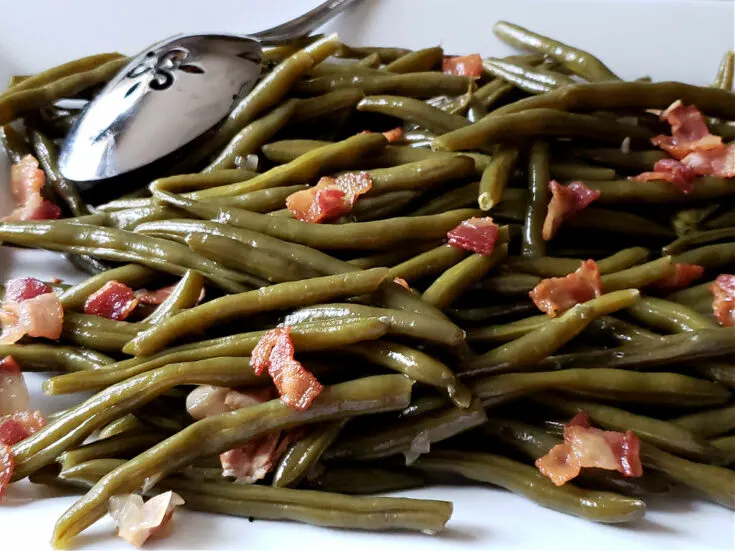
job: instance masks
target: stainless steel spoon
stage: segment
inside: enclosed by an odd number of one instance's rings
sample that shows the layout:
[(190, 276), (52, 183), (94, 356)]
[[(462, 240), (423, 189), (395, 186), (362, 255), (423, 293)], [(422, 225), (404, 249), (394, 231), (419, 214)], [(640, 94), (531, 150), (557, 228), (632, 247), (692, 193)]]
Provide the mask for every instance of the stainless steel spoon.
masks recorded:
[(103, 89), (88, 105), (65, 139), (59, 158), (59, 169), (65, 178), (75, 181), (83, 189), (90, 188), (100, 181), (116, 177), (144, 167), (178, 150), (218, 124), (239, 100), (252, 90), (260, 75), (262, 46), (285, 42), (305, 36), (344, 10), (357, 0), (328, 0), (300, 17), (267, 30), (249, 35), (177, 35), (150, 46), (134, 57)]

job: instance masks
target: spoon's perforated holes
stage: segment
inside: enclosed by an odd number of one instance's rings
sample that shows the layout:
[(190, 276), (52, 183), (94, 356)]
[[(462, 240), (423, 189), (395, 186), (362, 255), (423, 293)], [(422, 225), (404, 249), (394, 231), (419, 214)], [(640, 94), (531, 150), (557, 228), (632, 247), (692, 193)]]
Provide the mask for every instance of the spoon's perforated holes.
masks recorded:
[(152, 90), (158, 90), (156, 91), (164, 90), (170, 87), (173, 83), (174, 79), (172, 75), (167, 72), (162, 71), (156, 73), (153, 78), (150, 82), (149, 85)]
[(150, 51), (146, 53), (146, 57), (150, 57), (149, 58), (154, 56), (156, 54), (152, 51)]
[(204, 69), (198, 66), (190, 64), (182, 64), (179, 68), (181, 71), (192, 74), (201, 74), (206, 73)]
[(127, 74), (127, 78), (135, 78), (150, 70), (150, 67), (145, 63), (140, 63), (131, 69)]
[(124, 97), (127, 97), (134, 93), (136, 91), (140, 84), (140, 82), (136, 82), (138, 83), (133, 84), (126, 92)]

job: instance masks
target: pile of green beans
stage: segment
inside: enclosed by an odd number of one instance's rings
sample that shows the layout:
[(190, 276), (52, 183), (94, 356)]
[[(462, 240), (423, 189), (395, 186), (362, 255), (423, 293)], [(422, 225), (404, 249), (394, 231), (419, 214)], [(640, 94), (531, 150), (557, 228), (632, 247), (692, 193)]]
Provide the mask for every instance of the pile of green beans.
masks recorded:
[[(643, 517), (648, 496), (665, 493), (674, 483), (689, 486), (716, 503), (735, 509), (735, 329), (720, 326), (713, 315), (710, 283), (720, 274), (735, 270), (735, 178), (699, 177), (686, 195), (666, 181), (637, 182), (629, 179), (667, 156), (648, 141), (669, 128), (652, 114), (677, 100), (697, 106), (725, 142), (734, 138), (733, 54), (727, 53), (710, 88), (674, 82), (624, 81), (592, 54), (507, 22), (498, 22), (495, 35), (524, 54), (484, 58), (479, 78), (442, 73), (443, 49), (361, 48), (342, 44), (336, 35), (314, 37), (266, 49), (263, 78), (189, 159), (128, 196), (94, 205), (57, 171), (58, 143), (79, 113), (56, 106), (59, 100), (91, 97), (127, 60), (119, 53), (86, 57), (13, 82), (0, 97), (0, 143), (13, 163), (32, 153), (47, 177), (43, 195), (62, 206), (63, 219), (0, 223), (1, 245), (61, 252), (90, 274), (77, 285), (54, 285), (65, 313), (59, 342), (30, 338), (0, 346), (0, 357), (13, 356), (24, 371), (51, 372), (42, 389), (49, 395), (94, 392), (76, 406), (50, 416), (46, 426), (13, 447), (14, 477), (86, 492), (58, 521), (52, 543), (63, 546), (105, 514), (108, 499), (120, 493), (177, 491), (192, 510), (343, 528), (439, 532), (449, 520), (453, 505), (443, 501), (360, 496), (430, 485), (437, 471), (501, 487), (549, 508), (596, 522), (623, 524)], [(306, 411), (292, 409), (278, 399), (194, 421), (183, 401), (195, 384), (259, 390), (273, 381), (252, 371), (250, 356), (267, 330), (288, 325), (296, 356), (326, 387)], [(629, 479), (616, 472), (585, 469), (577, 479), (558, 488), (532, 465), (560, 441), (561, 424), (584, 410), (598, 429), (635, 432), (642, 443), (643, 478)], [(286, 208), (289, 195), (311, 188), (323, 177), (364, 170), (373, 185), (348, 214), (318, 225), (300, 221)], [(571, 275), (588, 257), (597, 261), (603, 293), (552, 318), (540, 313), (528, 295), (543, 279)], [(274, 430), (294, 436), (265, 479), (245, 486), (223, 476), (218, 455)], [(111, 280), (148, 291), (171, 285), (171, 294), (157, 306), (141, 306), (124, 322), (85, 314), (85, 300)], [(578, 179), (600, 194), (594, 204), (566, 221), (550, 241), (542, 231), (549, 208), (551, 178), (565, 184)], [(500, 227), (493, 254), (482, 255), (447, 244), (447, 232), (471, 217), (491, 216)], [(683, 263), (703, 266), (703, 277), (684, 288), (664, 290), (659, 284)]]

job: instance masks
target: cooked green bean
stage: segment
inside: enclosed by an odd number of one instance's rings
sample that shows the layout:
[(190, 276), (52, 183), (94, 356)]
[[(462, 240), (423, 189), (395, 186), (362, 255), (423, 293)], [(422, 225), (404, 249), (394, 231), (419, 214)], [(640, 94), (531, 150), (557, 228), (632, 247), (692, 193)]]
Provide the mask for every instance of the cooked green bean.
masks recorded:
[(563, 224), (569, 228), (595, 230), (621, 234), (651, 237), (673, 237), (673, 231), (669, 228), (652, 221), (648, 218), (631, 213), (596, 207), (589, 207), (577, 213)]
[(710, 288), (712, 282), (711, 281), (693, 286), (675, 292), (666, 296), (667, 300), (679, 303), (694, 309), (697, 304), (703, 301), (708, 302), (711, 307), (712, 294)]
[(470, 342), (494, 342), (503, 343), (512, 341), (527, 334), (541, 327), (550, 321), (549, 317), (545, 315), (538, 315), (507, 323), (471, 329), (467, 333), (467, 340)]
[(411, 464), (422, 454), (428, 452), (431, 444), (441, 441), (481, 425), (487, 421), (484, 409), (475, 401), (469, 408), (461, 409), (453, 406), (421, 415), (406, 417), (393, 421), (387, 426), (381, 424), (373, 428), (362, 431), (358, 434), (344, 434), (324, 455), (325, 459), (348, 459), (361, 461), (392, 456), (398, 454), (405, 454), (407, 464)]
[(735, 236), (735, 228), (721, 228), (707, 231), (693, 232), (689, 233), (684, 236), (680, 237), (671, 243), (662, 248), (663, 254), (678, 254), (694, 247), (700, 246), (723, 240), (732, 240)]
[(735, 243), (723, 243), (719, 244), (709, 245), (693, 249), (679, 254), (673, 257), (676, 263), (691, 264), (696, 264), (702, 266), (706, 269), (718, 268), (725, 265), (735, 262)]
[(474, 254), (466, 258), (449, 268), (434, 281), (422, 294), (422, 300), (438, 308), (443, 309), (448, 307), (461, 296), (464, 291), (476, 283), (484, 277), (507, 256), (507, 244), (496, 246), (491, 255)]
[[(656, 150), (623, 152), (618, 148), (588, 148), (576, 149), (576, 148), (571, 151), (575, 155), (594, 162), (617, 169), (638, 173), (650, 170), (657, 161), (667, 157), (664, 152)], [(604, 178), (612, 180), (613, 178)]]
[(338, 89), (351, 88), (359, 88), (367, 95), (392, 95), (421, 98), (428, 98), (440, 95), (458, 95), (467, 91), (470, 87), (470, 78), (463, 76), (450, 75), (436, 72), (416, 72), (411, 73), (380, 76), (359, 74), (353, 75), (337, 75), (304, 80), (296, 84), (294, 90), (300, 94), (313, 96), (327, 93)]
[(207, 173), (222, 169), (233, 168), (236, 156), (243, 156), (256, 152), (275, 134), (289, 122), (296, 110), (297, 100), (288, 100), (266, 115), (250, 123), (236, 134), (219, 154), (203, 171)]
[(82, 348), (44, 344), (2, 344), (0, 348), (0, 357), (11, 356), (17, 361), (23, 371), (32, 371), (51, 372), (55, 371), (70, 372), (94, 370), (113, 363), (113, 359), (98, 352)]
[[(53, 377), (44, 382), (43, 387), (45, 393), (53, 395), (88, 390), (96, 390), (121, 382), (145, 372), (174, 363), (197, 361), (224, 356), (248, 356), (266, 331), (255, 331), (186, 344), (170, 348), (154, 355), (123, 360), (92, 372), (87, 372), (87, 376), (63, 376)], [(296, 351), (319, 350), (343, 346), (366, 340), (378, 339), (387, 333), (387, 325), (374, 318), (359, 318), (355, 319), (321, 321), (291, 325), (291, 337)]]
[(655, 204), (669, 202), (680, 202), (696, 200), (715, 199), (730, 196), (735, 192), (732, 188), (731, 180), (705, 176), (697, 179), (697, 184), (689, 194), (682, 194), (676, 187), (665, 181), (638, 182), (630, 180), (617, 180), (608, 182), (596, 181), (589, 181), (588, 187), (596, 191), (600, 191), (600, 195), (596, 201), (602, 204), (625, 203), (631, 202)]
[(81, 308), (88, 297), (90, 295), (110, 281), (119, 281), (132, 287), (137, 288), (152, 281), (156, 274), (153, 270), (147, 267), (133, 264), (121, 266), (91, 277), (84, 281), (70, 288), (60, 295), (60, 299), (65, 311), (77, 309)]
[(542, 234), (543, 225), (546, 217), (551, 194), (549, 187), (550, 176), (549, 172), (550, 160), (548, 142), (534, 142), (529, 156), (528, 173), (530, 196), (527, 207), (523, 232), (523, 241), (522, 254), (526, 257), (539, 257), (545, 254), (546, 244)]
[(88, 443), (76, 448), (63, 452), (56, 460), (60, 465), (62, 470), (66, 470), (88, 461), (103, 458), (122, 458), (145, 450), (159, 442), (164, 438), (165, 434), (147, 431), (129, 431)]
[(731, 51), (726, 51), (721, 60), (713, 86), (728, 91), (732, 91), (735, 71), (735, 52)]
[[(528, 258), (516, 257), (510, 257), (507, 264), (510, 269), (543, 277), (562, 277), (578, 269), (582, 260), (578, 259), (547, 257)], [(625, 249), (597, 262), (601, 275), (618, 272), (629, 268), (648, 258), (650, 252), (642, 247), (634, 247)]]
[(403, 376), (385, 375), (361, 379), (328, 387), (317, 397), (308, 410), (300, 411), (289, 408), (278, 399), (229, 413), (211, 416), (196, 422), (104, 476), (89, 493), (74, 504), (57, 523), (53, 540), (55, 545), (62, 545), (104, 515), (107, 501), (114, 495), (139, 489), (148, 480), (159, 480), (202, 457), (232, 449), (252, 438), (273, 430), (285, 429), (300, 425), (340, 419), (351, 416), (401, 409), (409, 403), (411, 382)]
[(574, 180), (612, 180), (616, 179), (617, 175), (614, 169), (594, 166), (579, 163), (555, 162), (551, 164), (550, 170), (552, 178), (565, 181)]
[(341, 466), (331, 465), (316, 478), (308, 483), (310, 487), (328, 492), (334, 492), (351, 495), (378, 494), (421, 487), (426, 484), (426, 480), (418, 471), (406, 469), (396, 469), (392, 467), (388, 469), (363, 466)]
[(145, 318), (144, 322), (152, 324), (158, 323), (176, 314), (180, 311), (195, 306), (199, 301), (203, 292), (204, 286), (204, 279), (201, 274), (193, 270), (189, 270), (174, 287), (170, 294), (155, 310), (152, 314)]
[(29, 146), (26, 141), (24, 135), (10, 124), (0, 125), (0, 142), (10, 162), (16, 164), (20, 162), (23, 157), (31, 153)]
[(465, 408), (470, 405), (471, 395), (468, 389), (457, 380), (454, 374), (446, 365), (425, 353), (398, 343), (383, 341), (375, 341), (368, 343), (361, 343), (350, 345), (340, 350), (346, 354), (356, 356), (373, 364), (400, 372), (416, 381), (436, 387), (444, 391), (449, 398), (460, 408)]
[(401, 119), (405, 121), (414, 123), (433, 133), (444, 133), (461, 128), (469, 124), (467, 119), (458, 115), (447, 113), (420, 100), (407, 97), (383, 95), (384, 96), (369, 96), (363, 99), (357, 106), (358, 111), (378, 113)]
[(387, 277), (393, 278), (397, 277), (401, 278), (410, 283), (417, 280), (446, 270), (455, 265), (468, 255), (468, 252), (462, 249), (445, 244), (422, 253), (391, 268)]
[(317, 463), (323, 454), (337, 438), (347, 422), (347, 418), (316, 425), (311, 428), (310, 432), (290, 446), (281, 459), (273, 475), (272, 486), (278, 488), (293, 487), (299, 484), (308, 473)]
[(289, 121), (291, 123), (297, 123), (307, 121), (347, 109), (353, 109), (364, 96), (360, 89), (348, 89), (337, 90), (323, 95), (301, 100), (296, 105), (295, 110)]
[(543, 506), (569, 514), (598, 522), (609, 523), (631, 522), (643, 517), (646, 507), (643, 501), (613, 493), (582, 489), (568, 483), (561, 486), (556, 486), (536, 468), (496, 455), (485, 453), (474, 453), (462, 451), (435, 451), (420, 458), (413, 464), (417, 469), (435, 472), (446, 472), (459, 474), (468, 478), (502, 487), (514, 493), (522, 495)]
[[(479, 192), (479, 182), (474, 182), (454, 189), (450, 189), (446, 192), (425, 203), (411, 212), (411, 216), (422, 216), (438, 214), (450, 210), (473, 207), (476, 204)], [(493, 216), (499, 216), (498, 211), (503, 209), (507, 204), (501, 202), (500, 208), (496, 207), (492, 212)]]
[(359, 269), (365, 269), (377, 267), (382, 267), (397, 266), (401, 263), (425, 252), (434, 249), (436, 245), (436, 241), (423, 242), (416, 245), (394, 250), (389, 250), (351, 259), (346, 262)]
[[(133, 414), (125, 414), (101, 427), (98, 434), (97, 440), (102, 440), (126, 433), (139, 432), (147, 427)], [(64, 414), (71, 412), (71, 407), (69, 410), (65, 410)], [(54, 421), (62, 417), (62, 415), (55, 417)]]
[(480, 182), (478, 200), (478, 204), (481, 209), (486, 211), (491, 209), (501, 201), (505, 189), (509, 180), (513, 173), (520, 152), (518, 148), (514, 147), (501, 147), (492, 157), (490, 162), (482, 175)]
[(426, 159), (389, 168), (371, 170), (367, 171), (372, 180), (372, 187), (368, 195), (381, 194), (389, 191), (406, 190), (425, 190), (447, 182), (469, 178), (474, 174), (475, 166), (473, 160), (468, 157), (459, 155), (451, 158), (431, 157)]
[(532, 94), (545, 93), (559, 87), (576, 83), (573, 79), (563, 74), (544, 67), (534, 67), (521, 63), (489, 58), (483, 61), (483, 68), (492, 75), (513, 84), (522, 90)]
[(724, 407), (705, 411), (682, 416), (671, 421), (676, 425), (689, 430), (693, 433), (706, 438), (711, 438), (725, 434), (734, 429), (735, 429), (735, 406), (726, 406)]
[(572, 72), (590, 81), (621, 80), (597, 58), (588, 52), (567, 45), (514, 24), (505, 21), (501, 21), (494, 24), (493, 31), (499, 38), (512, 46), (525, 50), (546, 55), (556, 60)]
[(673, 272), (674, 266), (672, 262), (672, 258), (667, 256), (642, 264), (601, 276), (602, 287), (605, 292), (609, 292), (627, 288), (642, 288), (658, 281), (666, 277)]
[(363, 58), (376, 53), (382, 63), (390, 63), (411, 52), (409, 49), (394, 47), (361, 47), (349, 46), (341, 43), (334, 55), (339, 58)]
[(719, 327), (715, 321), (705, 318), (686, 306), (670, 301), (653, 297), (644, 297), (626, 310), (636, 320), (647, 326), (670, 333), (686, 331), (694, 331)]
[(443, 49), (440, 47), (433, 47), (409, 52), (395, 60), (385, 66), (384, 70), (396, 73), (410, 73), (430, 71), (442, 63), (443, 55)]
[(353, 296), (374, 291), (387, 273), (387, 269), (375, 268), (375, 269), (310, 279), (306, 281), (286, 282), (248, 292), (222, 297), (182, 312), (141, 333), (124, 347), (124, 351), (139, 356), (159, 351), (173, 340), (205, 329), (215, 324), (270, 310), (317, 303), (344, 296)]
[(403, 191), (389, 191), (380, 195), (363, 197), (359, 199), (353, 208), (350, 214), (344, 216), (339, 219), (340, 222), (366, 222), (398, 216), (405, 212), (407, 206), (414, 202), (421, 195), (420, 191), (405, 190)]

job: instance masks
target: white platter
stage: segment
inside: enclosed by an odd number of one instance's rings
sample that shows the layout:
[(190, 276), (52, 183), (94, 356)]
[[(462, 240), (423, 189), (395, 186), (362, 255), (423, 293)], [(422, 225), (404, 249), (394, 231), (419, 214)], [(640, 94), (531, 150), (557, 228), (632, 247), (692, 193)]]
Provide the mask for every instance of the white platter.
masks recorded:
[[(721, 53), (735, 44), (733, 1), (724, 0), (599, 0), (575, 1), (553, 0), (365, 0), (361, 6), (329, 25), (348, 43), (360, 45), (393, 45), (418, 48), (441, 43), (447, 52), (502, 55), (508, 50), (491, 35), (493, 21), (507, 19), (593, 51), (624, 78), (649, 75), (658, 80), (669, 79), (705, 84), (713, 78)], [(652, 499), (645, 520), (624, 527), (597, 525), (543, 509), (525, 500), (494, 488), (468, 487), (434, 488), (403, 493), (408, 496), (452, 500), (456, 510), (446, 532), (436, 537), (398, 533), (381, 534), (322, 529), (290, 523), (257, 522), (182, 511), (177, 514), (176, 529), (170, 538), (148, 545), (149, 549), (245, 549), (252, 550), (317, 549), (348, 549), (352, 551), (442, 551), (492, 549), (531, 550), (616, 550), (735, 549), (734, 513), (686, 495)], [(179, 32), (212, 31), (248, 32), (266, 28), (315, 6), (317, 0), (222, 0), (163, 2), (152, 0), (129, 0), (122, 2), (36, 0), (32, 2), (1, 2), (0, 37), (0, 83), (6, 83), (11, 74), (32, 72), (92, 52), (119, 50), (131, 54), (160, 38)], [(0, 549), (4, 551), (48, 549), (53, 523), (73, 501), (74, 497), (54, 497), (54, 492), (22, 482), (11, 487), (0, 509)], [(34, 251), (19, 252), (0, 247), (0, 279), (30, 274), (42, 278), (58, 277), (74, 283), (83, 277), (58, 255)], [(106, 519), (88, 530), (75, 541), (79, 549), (130, 549), (129, 545), (113, 535), (112, 522)], [(34, 404), (48, 412), (78, 399), (48, 400), (37, 391), (40, 376), (27, 376), (34, 389)], [(0, 157), (0, 215), (12, 210), (7, 189), (7, 163)]]

